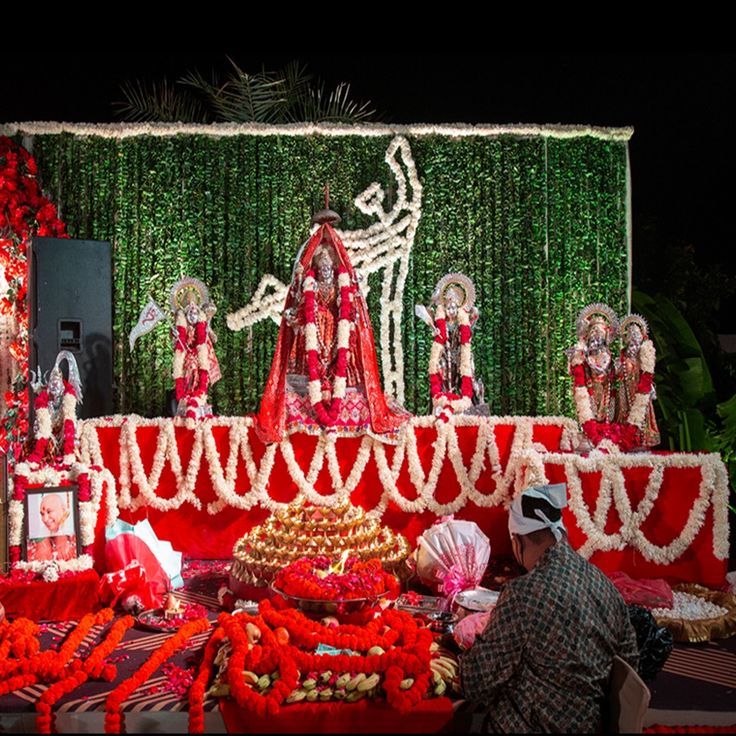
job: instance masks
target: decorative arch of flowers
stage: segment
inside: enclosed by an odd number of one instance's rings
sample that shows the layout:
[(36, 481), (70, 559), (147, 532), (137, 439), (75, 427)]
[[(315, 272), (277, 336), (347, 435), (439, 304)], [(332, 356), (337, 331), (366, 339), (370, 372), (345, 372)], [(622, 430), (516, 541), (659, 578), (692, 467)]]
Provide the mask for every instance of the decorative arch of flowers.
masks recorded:
[(3, 397), (6, 408), (0, 433), (0, 452), (6, 453), (16, 460), (22, 456), (24, 441), (28, 432), (28, 398), (27, 389), (29, 364), (28, 313), (27, 295), (28, 281), (27, 254), (31, 236), (68, 237), (65, 225), (58, 216), (56, 207), (42, 192), (37, 176), (37, 166), (33, 157), (25, 148), (8, 137), (0, 136), (0, 271), (7, 285), (5, 292), (0, 295), (0, 315), (14, 322), (12, 339), (8, 348), (11, 365), (4, 364), (3, 368), (9, 369), (12, 376), (10, 388)]

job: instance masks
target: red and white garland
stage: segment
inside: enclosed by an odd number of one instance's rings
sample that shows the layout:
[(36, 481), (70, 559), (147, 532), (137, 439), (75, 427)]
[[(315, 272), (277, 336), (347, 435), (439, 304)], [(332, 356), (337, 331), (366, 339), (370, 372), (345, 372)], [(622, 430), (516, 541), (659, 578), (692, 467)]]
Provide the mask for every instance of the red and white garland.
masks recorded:
[(337, 355), (331, 400), (328, 406), (322, 397), (322, 381), (316, 320), (314, 271), (310, 269), (306, 274), (303, 284), (305, 327), (305, 342), (309, 379), (308, 388), (310, 403), (320, 424), (327, 427), (334, 426), (340, 415), (342, 404), (346, 394), (347, 376), (352, 310), (353, 291), (347, 269), (340, 267), (338, 274), (339, 304), (337, 334)]
[[(106, 527), (115, 522), (118, 514), (118, 503), (115, 480), (109, 470), (96, 466), (89, 466), (74, 462), (69, 467), (44, 465), (33, 468), (29, 462), (16, 464), (8, 508), (8, 538), (10, 563), (15, 568), (40, 574), (47, 578), (54, 568), (59, 572), (76, 572), (93, 567), (92, 555), (97, 519), (105, 492)], [(60, 561), (39, 561), (35, 562), (21, 561), (22, 543), (24, 523), (24, 500), (28, 487), (66, 487), (74, 484), (78, 485), (79, 519), (79, 533), (82, 555), (77, 559)]]
[[(50, 409), (50, 397), (48, 388), (44, 388), (35, 398), (34, 405), (37, 426), (36, 437), (34, 448), (27, 458), (27, 462), (32, 465), (42, 464), (47, 456), (50, 447), (54, 450), (53, 425)], [(75, 461), (76, 457), (75, 447), (77, 434), (77, 424), (76, 411), (78, 400), (73, 386), (65, 379), (64, 384), (64, 392), (61, 405), (62, 431), (62, 455), (61, 466), (68, 467)]]
[(198, 377), (197, 388), (191, 392), (187, 391), (186, 379), (184, 375), (184, 365), (187, 352), (188, 328), (187, 313), (182, 309), (177, 310), (175, 323), (176, 337), (172, 372), (175, 385), (175, 394), (178, 402), (184, 401), (185, 412), (184, 416), (191, 419), (202, 418), (202, 408), (207, 404), (207, 394), (210, 380), (209, 369), (209, 355), (206, 342), (208, 325), (206, 313), (197, 306), (196, 313), (197, 319), (194, 324), (196, 357), (197, 361)]
[(459, 414), (471, 407), (473, 392), (470, 314), (467, 309), (462, 308), (458, 309), (458, 321), (460, 333), (460, 356), (461, 396), (451, 393), (442, 391), (442, 377), (440, 369), (440, 362), (447, 340), (447, 326), (445, 309), (442, 305), (438, 305), (435, 315), (435, 324), (436, 332), (430, 353), (429, 366), (429, 374), (431, 397), (436, 414), (439, 419), (445, 422), (449, 421), (452, 414)]
[(626, 422), (641, 429), (646, 421), (646, 416), (653, 384), (654, 373), (656, 361), (656, 350), (651, 339), (644, 340), (639, 349), (639, 358), (641, 370), (636, 394), (630, 408)]

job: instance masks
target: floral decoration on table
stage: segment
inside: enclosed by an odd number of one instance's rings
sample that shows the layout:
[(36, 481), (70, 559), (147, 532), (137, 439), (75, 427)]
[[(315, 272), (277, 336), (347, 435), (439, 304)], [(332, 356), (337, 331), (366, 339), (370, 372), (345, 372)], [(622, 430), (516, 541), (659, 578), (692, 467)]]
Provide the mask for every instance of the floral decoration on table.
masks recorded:
[(313, 621), (294, 609), (278, 611), (267, 601), (262, 601), (257, 616), (221, 614), (218, 620), (219, 626), (205, 648), (205, 655), (190, 695), (190, 732), (202, 732), (202, 705), (212, 670), (220, 668), (208, 692), (216, 697), (233, 696), (239, 706), (260, 716), (275, 715), (285, 703), (334, 701), (355, 702), (364, 698), (384, 697), (393, 708), (407, 713), (426, 697), (439, 696), (457, 682), (457, 660), (437, 645), (430, 630), (422, 626), (409, 614), (391, 609), (381, 612), (364, 626), (341, 625), (333, 619), (325, 623)]
[(345, 552), (337, 562), (325, 556), (310, 558), (303, 558), (285, 567), (275, 576), (274, 587), (277, 591), (293, 597), (311, 600), (343, 601), (364, 599), (375, 600), (381, 596), (396, 596), (400, 591), (399, 582), (394, 576), (384, 571), (380, 560), (374, 559), (363, 561)]

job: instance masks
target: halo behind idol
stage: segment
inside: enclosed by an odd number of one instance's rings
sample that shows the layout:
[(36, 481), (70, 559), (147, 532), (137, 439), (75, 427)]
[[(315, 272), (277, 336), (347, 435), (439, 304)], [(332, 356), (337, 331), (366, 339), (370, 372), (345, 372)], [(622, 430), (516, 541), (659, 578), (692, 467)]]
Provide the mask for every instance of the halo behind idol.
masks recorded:
[(627, 339), (626, 338), (628, 328), (632, 325), (637, 325), (642, 332), (644, 339), (649, 339), (649, 328), (647, 320), (643, 316), (636, 313), (630, 313), (621, 322), (620, 329), (620, 333), (623, 340)]
[(180, 309), (186, 309), (188, 305), (192, 300), (199, 306), (203, 308), (209, 301), (209, 291), (203, 282), (198, 279), (190, 277), (179, 279), (172, 287), (170, 293), (170, 306), (173, 313)]
[(619, 331), (619, 322), (615, 313), (608, 305), (601, 303), (594, 303), (588, 305), (581, 310), (577, 319), (577, 334), (579, 339), (584, 339), (592, 321), (596, 317), (602, 317), (608, 326), (609, 334), (609, 342), (615, 338)]
[(476, 295), (475, 288), (471, 280), (463, 274), (455, 272), (447, 274), (440, 279), (432, 295), (432, 302), (436, 304), (444, 303), (446, 293), (451, 289), (458, 291), (463, 294), (463, 300), (459, 306), (469, 310), (474, 306)]

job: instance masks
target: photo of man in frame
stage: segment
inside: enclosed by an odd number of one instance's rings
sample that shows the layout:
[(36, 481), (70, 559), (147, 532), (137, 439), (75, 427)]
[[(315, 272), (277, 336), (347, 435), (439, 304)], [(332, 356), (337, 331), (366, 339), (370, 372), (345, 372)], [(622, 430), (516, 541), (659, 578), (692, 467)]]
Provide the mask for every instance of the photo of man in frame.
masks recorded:
[(79, 556), (78, 533), (78, 519), (75, 488), (66, 487), (50, 489), (29, 489), (26, 493), (26, 561), (62, 561), (73, 560)]

